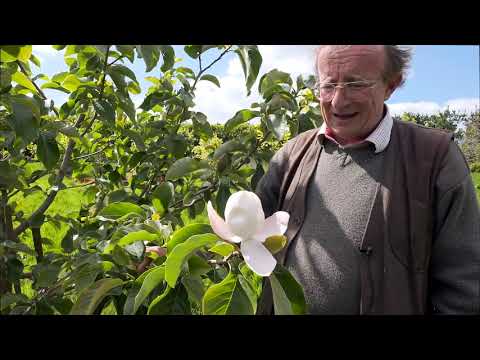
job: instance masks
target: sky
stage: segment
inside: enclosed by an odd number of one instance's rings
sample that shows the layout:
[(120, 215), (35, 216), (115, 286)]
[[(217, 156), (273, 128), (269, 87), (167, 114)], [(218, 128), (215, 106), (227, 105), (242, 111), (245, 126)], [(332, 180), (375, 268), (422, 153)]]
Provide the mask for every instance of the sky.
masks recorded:
[[(464, 112), (471, 112), (480, 107), (480, 46), (468, 46), (418, 45), (413, 47), (413, 60), (405, 85), (394, 93), (387, 103), (393, 116), (407, 112), (434, 114), (447, 108)], [(251, 95), (247, 97), (243, 72), (237, 55), (229, 52), (207, 72), (219, 78), (221, 88), (208, 81), (200, 81), (197, 86), (194, 110), (203, 112), (211, 123), (224, 123), (240, 109), (249, 108), (251, 104), (260, 100), (257, 89), (259, 80), (263, 74), (275, 68), (291, 74), (294, 81), (298, 75), (314, 74), (314, 50), (317, 45), (258, 45), (263, 60), (257, 82), (253, 87)], [(63, 51), (54, 50), (50, 45), (33, 45), (33, 53), (40, 59), (41, 67), (31, 66), (34, 74), (42, 73), (50, 76), (68, 69), (63, 57)], [(146, 73), (143, 59), (136, 59), (132, 65), (127, 59), (124, 64), (134, 71), (143, 93), (131, 96), (136, 106), (140, 105), (151, 83), (144, 79), (148, 76), (160, 76), (161, 61), (151, 72)], [(174, 66), (187, 66), (198, 72), (198, 63), (183, 52), (183, 45), (174, 45), (176, 57), (182, 60)], [(55, 90), (44, 89), (46, 96), (54, 101), (57, 107), (64, 103), (68, 95)], [(218, 49), (210, 49), (202, 55), (202, 63), (204, 68), (220, 55)]]

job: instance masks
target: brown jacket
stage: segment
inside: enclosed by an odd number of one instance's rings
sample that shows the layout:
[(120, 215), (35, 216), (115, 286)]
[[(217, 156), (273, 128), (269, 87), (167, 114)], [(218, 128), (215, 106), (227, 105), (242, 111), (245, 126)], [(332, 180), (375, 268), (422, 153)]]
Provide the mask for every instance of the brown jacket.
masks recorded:
[[(433, 209), (436, 201), (435, 184), (443, 160), (453, 139), (453, 135), (440, 130), (429, 129), (405, 122), (394, 121), (389, 145), (386, 150), (384, 173), (378, 180), (374, 205), (371, 211), (368, 224), (359, 251), (363, 255), (360, 267), (361, 277), (361, 314), (424, 314), (436, 311), (429, 301), (429, 269), (435, 218)], [(256, 191), (262, 201), (266, 215), (281, 210), (291, 213), (287, 234), (288, 244), (276, 257), (280, 264), (284, 264), (289, 245), (301, 229), (305, 216), (307, 186), (314, 173), (322, 148), (318, 142), (318, 129), (313, 129), (298, 136), (290, 142), (289, 156), (271, 173), (265, 176), (278, 177), (278, 187), (273, 187), (262, 180)], [(269, 281), (265, 281), (263, 296), (259, 303), (257, 314), (271, 314), (273, 310), (273, 302)]]

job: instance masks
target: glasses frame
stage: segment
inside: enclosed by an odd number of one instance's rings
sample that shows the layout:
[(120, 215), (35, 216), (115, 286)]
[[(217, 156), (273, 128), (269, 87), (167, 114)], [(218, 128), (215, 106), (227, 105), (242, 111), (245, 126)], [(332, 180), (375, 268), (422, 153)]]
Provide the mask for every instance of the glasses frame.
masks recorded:
[[(361, 93), (374, 87), (381, 81), (379, 80), (361, 80), (357, 81), (348, 82), (326, 83), (322, 83), (318, 82), (314, 85), (314, 89), (317, 97), (325, 101), (331, 101), (335, 95), (338, 88), (347, 89), (349, 94), (351, 94), (352, 87), (348, 87), (352, 84), (370, 84), (360, 89), (356, 89)], [(331, 95), (326, 97), (321, 95), (322, 86), (326, 85), (333, 86), (333, 91)]]

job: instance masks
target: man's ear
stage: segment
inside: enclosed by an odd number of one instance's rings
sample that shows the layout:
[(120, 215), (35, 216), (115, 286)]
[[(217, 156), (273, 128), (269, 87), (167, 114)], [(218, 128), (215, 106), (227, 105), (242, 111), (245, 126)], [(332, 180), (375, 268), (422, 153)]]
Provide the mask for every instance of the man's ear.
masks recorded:
[(385, 101), (388, 100), (395, 90), (398, 88), (402, 81), (403, 77), (401, 74), (399, 74), (393, 79), (388, 82), (385, 95)]

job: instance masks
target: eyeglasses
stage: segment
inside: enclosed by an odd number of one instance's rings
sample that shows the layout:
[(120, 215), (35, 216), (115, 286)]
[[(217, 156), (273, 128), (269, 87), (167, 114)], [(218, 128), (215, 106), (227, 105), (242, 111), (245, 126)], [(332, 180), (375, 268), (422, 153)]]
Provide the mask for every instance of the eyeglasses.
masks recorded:
[(359, 98), (363, 97), (366, 93), (367, 90), (372, 88), (378, 84), (378, 80), (364, 80), (360, 81), (338, 83), (317, 83), (314, 88), (317, 96), (324, 101), (329, 101), (333, 99), (335, 92), (337, 88), (344, 88), (352, 99)]

